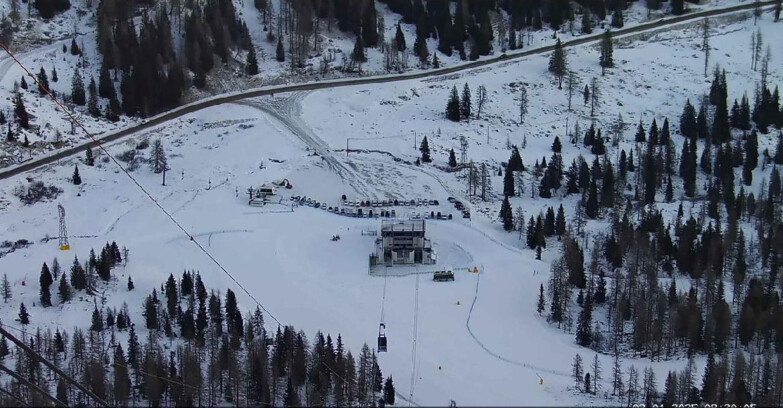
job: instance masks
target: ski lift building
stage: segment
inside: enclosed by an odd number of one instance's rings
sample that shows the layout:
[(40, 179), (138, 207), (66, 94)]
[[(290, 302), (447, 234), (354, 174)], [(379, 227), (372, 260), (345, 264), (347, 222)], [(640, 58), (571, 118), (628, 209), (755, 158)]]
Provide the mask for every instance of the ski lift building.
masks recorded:
[(394, 220), (382, 220), (380, 237), (376, 239), (376, 252), (370, 256), (370, 265), (384, 264), (388, 265), (399, 264), (435, 264), (435, 259), (430, 240), (425, 237), (426, 227), (424, 220), (408, 220), (404, 221)]

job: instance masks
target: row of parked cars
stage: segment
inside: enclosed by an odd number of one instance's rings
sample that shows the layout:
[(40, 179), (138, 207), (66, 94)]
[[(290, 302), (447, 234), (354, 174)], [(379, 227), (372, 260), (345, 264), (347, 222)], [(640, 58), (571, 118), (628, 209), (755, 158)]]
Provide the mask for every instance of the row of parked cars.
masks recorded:
[[(354, 217), (382, 218), (396, 218), (397, 214), (396, 210), (365, 208), (355, 208), (347, 207), (329, 206), (325, 203), (303, 196), (290, 196), (290, 200), (296, 202), (300, 205), (321, 209), (336, 214)], [(409, 215), (414, 219), (429, 219), (448, 220), (452, 219), (452, 214), (443, 214), (440, 212), (430, 211), (418, 212), (414, 211)]]
[(453, 203), (456, 209), (462, 212), (463, 218), (471, 219), (470, 218), (470, 210), (466, 207), (464, 205), (461, 201), (458, 200), (453, 197), (448, 197), (448, 202)]
[(421, 199), (423, 198), (407, 200), (406, 199), (382, 200), (348, 200), (345, 194), (342, 198), (343, 205), (347, 207), (377, 207), (400, 206), (416, 206), (439, 205), (438, 200), (430, 199)]

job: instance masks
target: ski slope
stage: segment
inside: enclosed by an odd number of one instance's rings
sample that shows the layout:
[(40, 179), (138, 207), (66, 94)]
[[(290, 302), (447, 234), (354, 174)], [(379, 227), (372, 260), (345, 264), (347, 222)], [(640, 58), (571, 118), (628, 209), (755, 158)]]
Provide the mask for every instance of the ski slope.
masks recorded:
[[(444, 405), (453, 399), (459, 405), (606, 405), (605, 392), (610, 391), (611, 356), (599, 355), (604, 373), (600, 395), (593, 397), (571, 390), (570, 363), (577, 352), (589, 363), (594, 353), (575, 344), (573, 335), (550, 325), (534, 311), (540, 284), (546, 284), (551, 260), (559, 253), (554, 240), (539, 262), (514, 234), (505, 234), (495, 220), (500, 202), (469, 201), (474, 220), (464, 220), (445, 201), (450, 196), (465, 199), (464, 181), (432, 167), (406, 164), (418, 155), (412, 136), (428, 135), (436, 164), (445, 164), (447, 148), (458, 147), (458, 134), (470, 138), (469, 157), (498, 164), (508, 159), (507, 139), (513, 144), (529, 143), (521, 152), (526, 166), (549, 155), (553, 134), (564, 135), (565, 97), (546, 73), (546, 56), (511, 62), (499, 68), (485, 68), (439, 80), (420, 80), (379, 86), (335, 89), (208, 108), (107, 147), (116, 156), (143, 139), (162, 139), (169, 155), (167, 186), (144, 165), (132, 174), (164, 208), (282, 323), (294, 325), (311, 336), (319, 329), (336, 336), (339, 332), (350, 349), (359, 350), (364, 342), (374, 346), (383, 307), (390, 352), (380, 355), (382, 373), (394, 376), (397, 391), (419, 406)], [(134, 322), (141, 322), (141, 301), (172, 273), (179, 276), (185, 268), (199, 270), (208, 288), (234, 290), (244, 311), (255, 310), (252, 300), (190, 242), (119, 170), (99, 156), (91, 169), (76, 157), (0, 182), (0, 241), (26, 238), (35, 244), (0, 258), (0, 269), (12, 279), (14, 298), (0, 310), (2, 321), (14, 321), (21, 300), (29, 307), (32, 331), (37, 327), (85, 327), (94, 300), (86, 298), (44, 310), (37, 306), (39, 266), (57, 256), (62, 267), (68, 268), (75, 254), (85, 261), (90, 249), (114, 241), (130, 250), (128, 267), (115, 269), (117, 280), (104, 287), (104, 305), (118, 308), (127, 301)], [(269, 213), (247, 205), (246, 188), (287, 177), (295, 187), (280, 194), (306, 195), (335, 206), (343, 193), (352, 198), (432, 198), (442, 203), (434, 211), (454, 212), (454, 220), (426, 222), (428, 237), (444, 252), (441, 259), (465, 259), (455, 248), (467, 253), (480, 274), (455, 268), (455, 282), (433, 282), (427, 273), (385, 278), (368, 274), (368, 255), (374, 248), (374, 237), (360, 234), (362, 230), (379, 229), (381, 221), (343, 217), (308, 207), (293, 207), (293, 211)], [(710, 87), (701, 74), (703, 54), (693, 45), (699, 41), (696, 27), (657, 34), (648, 42), (626, 43), (614, 47), (618, 66), (601, 79), (605, 101), (600, 110), (599, 122), (622, 113), (630, 127), (625, 136), (629, 139), (642, 111), (646, 129), (654, 114), (660, 126), (665, 115), (675, 125), (685, 98)], [(752, 87), (757, 74), (749, 70), (747, 40), (754, 29), (751, 18), (715, 28), (713, 59), (728, 69), (730, 101)], [(492, 96), (480, 119), (454, 125), (441, 117), (449, 88), (468, 81), (473, 89), (484, 83)], [(65, 190), (58, 200), (24, 207), (11, 192), (28, 177), (57, 184)], [(57, 234), (57, 201), (66, 208), (69, 234), (95, 238), (72, 238), (70, 252), (57, 251), (56, 241), (40, 242)], [(570, 63), (586, 77), (600, 75), (595, 48), (569, 53)], [(525, 82), (532, 102), (528, 120), (519, 127), (512, 83)], [(622, 366), (653, 367), (660, 384), (667, 371), (683, 367), (683, 359), (663, 362), (626, 358)], [(531, 199), (529, 188), (523, 197), (513, 198), (513, 206), (522, 205), (527, 217), (562, 200)], [(783, 24), (773, 24), (767, 14), (758, 24), (767, 39), (782, 35)], [(589, 123), (589, 110), (576, 94), (571, 122)], [(342, 153), (346, 137), (366, 138), (349, 147), (389, 153)], [(584, 151), (563, 139), (565, 164)], [(77, 163), (84, 183), (79, 187), (67, 181)], [(781, 81), (780, 64), (771, 64), (770, 83)], [(563, 201), (568, 218), (572, 216), (573, 197)], [(137, 287), (130, 293), (124, 288), (129, 275)], [(501, 189), (502, 177), (492, 177), (495, 191)], [(406, 207), (397, 211), (404, 216), (415, 209)], [(274, 330), (272, 319), (266, 316), (267, 329)], [(605, 224), (597, 221), (590, 226), (596, 231)], [(772, 142), (760, 139), (761, 150)], [(697, 372), (701, 374), (703, 361), (697, 361)]]

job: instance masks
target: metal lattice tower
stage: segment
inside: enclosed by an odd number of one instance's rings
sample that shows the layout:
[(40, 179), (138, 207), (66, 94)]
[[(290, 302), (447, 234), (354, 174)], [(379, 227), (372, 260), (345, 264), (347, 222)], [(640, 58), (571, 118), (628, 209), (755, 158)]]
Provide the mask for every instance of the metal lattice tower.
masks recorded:
[(59, 224), (59, 244), (60, 250), (66, 251), (70, 249), (68, 238), (67, 230), (65, 220), (65, 211), (62, 205), (58, 204)]

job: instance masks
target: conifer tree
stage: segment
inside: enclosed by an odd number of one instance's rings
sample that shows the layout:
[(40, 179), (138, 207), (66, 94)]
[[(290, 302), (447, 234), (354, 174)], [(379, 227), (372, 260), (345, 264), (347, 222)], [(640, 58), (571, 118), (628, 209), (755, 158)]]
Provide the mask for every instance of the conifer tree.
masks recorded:
[(39, 279), (40, 287), (40, 302), (42, 307), (48, 307), (52, 305), (51, 300), (51, 296), (50, 287), (53, 282), (53, 279), (48, 266), (44, 263), (41, 271)]
[(21, 89), (27, 90), (28, 89), (28, 85), (25, 77), (23, 75), (20, 81), (20, 85)]
[(52, 82), (58, 82), (59, 78), (57, 73), (56, 66), (53, 66), (51, 73), (51, 76)]
[(602, 76), (605, 75), (605, 69), (610, 68), (614, 66), (613, 57), (613, 46), (612, 35), (610, 30), (606, 30), (602, 36), (600, 47), (600, 55), (599, 62), (602, 69)]
[(84, 86), (82, 78), (77, 67), (72, 78), (71, 97), (73, 103), (80, 106), (84, 106), (86, 103), (86, 98)]
[(365, 53), (363, 41), (361, 36), (357, 36), (351, 56), (352, 61), (362, 63), (366, 62), (367, 60)]
[(75, 38), (73, 38), (70, 47), (70, 53), (75, 56), (77, 55), (81, 55), (81, 51), (78, 45), (75, 40)]
[(589, 347), (592, 343), (593, 339), (592, 328), (592, 303), (591, 296), (588, 294), (587, 298), (584, 303), (582, 310), (581, 310), (577, 321), (576, 338), (577, 344), (578, 344), (584, 347)]
[(90, 146), (89, 145), (85, 151), (85, 157), (84, 164), (88, 166), (94, 166), (95, 162), (92, 150)]
[(503, 193), (506, 197), (515, 195), (515, 183), (513, 171), (509, 171), (508, 165), (503, 180)]
[(109, 71), (105, 64), (103, 63), (99, 74), (98, 89), (98, 96), (105, 98), (110, 98), (116, 95), (115, 88), (110, 76)]
[(540, 284), (538, 301), (537, 304), (537, 311), (540, 315), (544, 312), (545, 308), (545, 304), (544, 289), (543, 284)]
[(433, 53), (433, 56), (432, 65), (434, 69), (440, 68), (440, 63), (437, 56), (437, 53)]
[(75, 165), (73, 174), (71, 180), (74, 185), (80, 185), (82, 182), (78, 169), (78, 165)]
[(453, 86), (446, 108), (446, 114), (447, 118), (451, 120), (456, 122), (460, 120), (461, 116), (461, 106), (458, 92), (456, 86)]
[(40, 95), (46, 95), (50, 88), (48, 78), (46, 72), (43, 67), (41, 67), (37, 76), (38, 86)]
[(101, 113), (99, 105), (97, 91), (95, 82), (93, 77), (90, 82), (88, 89), (89, 98), (87, 103), (88, 109), (88, 113), (94, 117), (100, 117)]
[(151, 168), (155, 174), (159, 174), (163, 172), (168, 169), (167, 159), (164, 147), (160, 139), (156, 139), (153, 143), (150, 153), (149, 163)]
[(388, 376), (386, 380), (383, 387), (383, 399), (385, 404), (394, 405), (395, 403), (395, 391), (393, 383), (392, 376)]
[(26, 325), (30, 323), (30, 316), (24, 303), (22, 302), (20, 305), (20, 307), (18, 315), (19, 321), (22, 325)]
[(689, 99), (688, 99), (682, 113), (680, 117), (680, 132), (683, 136), (694, 139), (697, 137), (697, 121), (695, 107), (691, 104)]
[(282, 42), (282, 38), (278, 38), (278, 42), (276, 48), (276, 60), (279, 62), (284, 62), (285, 60), (285, 53), (284, 48)]
[(559, 38), (558, 38), (553, 52), (550, 58), (548, 68), (550, 73), (554, 74), (558, 81), (558, 89), (562, 89), (562, 81), (567, 71), (567, 63), (566, 59), (565, 52), (562, 47), (562, 44)]
[(128, 277), (127, 287), (128, 291), (130, 291), (134, 290), (134, 284), (132, 280), (131, 276)]
[(462, 118), (466, 119), (470, 119), (471, 109), (471, 94), (470, 89), (467, 83), (465, 83), (462, 94), (462, 98), (460, 102), (460, 114)]
[(397, 51), (402, 52), (406, 50), (407, 46), (406, 47), (405, 37), (401, 29), (401, 27), (399, 23), (398, 22), (395, 34), (395, 40), (397, 47)]
[(592, 32), (592, 21), (589, 10), (585, 10), (582, 16), (581, 27), (581, 32), (584, 34), (591, 34)]
[(514, 225), (513, 218), (513, 214), (509, 200), (507, 195), (506, 195), (500, 209), (500, 218), (503, 224), (504, 231), (512, 231)]
[(5, 303), (7, 303), (12, 297), (11, 285), (9, 281), (6, 273), (4, 273), (3, 276), (2, 284), (0, 286), (0, 293), (2, 296), (4, 304)]
[(425, 136), (420, 145), (419, 149), (421, 153), (421, 161), (425, 163), (428, 163), (432, 161), (430, 154), (430, 150), (428, 140), (426, 136)]
[(250, 76), (257, 75), (259, 71), (258, 63), (255, 48), (251, 47), (247, 55), (245, 69), (245, 73)]
[(24, 129), (29, 129), (29, 117), (24, 104), (21, 94), (17, 92), (15, 96), (15, 105), (14, 112), (17, 119), (17, 123)]
[(60, 282), (58, 288), (58, 293), (59, 299), (61, 303), (65, 303), (69, 302), (72, 296), (71, 292), (71, 288), (67, 280), (66, 274), (63, 273), (60, 278)]
[[(614, 11), (613, 12), (611, 20), (611, 26), (612, 26), (616, 28), (622, 28), (624, 25), (624, 21), (622, 9), (620, 7), (616, 7)], [(673, 1), (677, 1), (679, 0), (675, 0)], [(680, 0), (678, 1), (682, 1), (684, 0)]]
[(102, 314), (100, 310), (98, 309), (96, 305), (92, 314), (91, 325), (90, 330), (97, 332), (102, 332), (104, 327)]
[(451, 148), (449, 154), (448, 165), (453, 168), (457, 166), (457, 163), (455, 153), (453, 148)]

